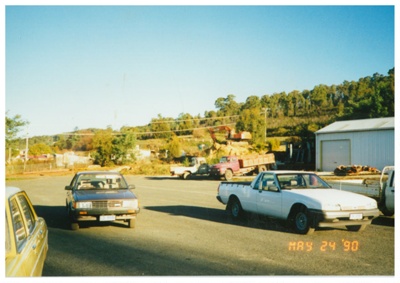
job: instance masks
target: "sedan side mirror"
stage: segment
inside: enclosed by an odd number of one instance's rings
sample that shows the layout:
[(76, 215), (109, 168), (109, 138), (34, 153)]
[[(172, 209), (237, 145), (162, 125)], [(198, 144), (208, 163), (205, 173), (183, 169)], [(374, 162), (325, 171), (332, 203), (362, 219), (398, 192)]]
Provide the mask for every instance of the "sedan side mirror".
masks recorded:
[(130, 189), (131, 190), (136, 188), (135, 185), (128, 185), (128, 189)]
[(65, 190), (72, 190), (72, 186), (68, 186), (70, 185), (66, 186), (65, 185)]

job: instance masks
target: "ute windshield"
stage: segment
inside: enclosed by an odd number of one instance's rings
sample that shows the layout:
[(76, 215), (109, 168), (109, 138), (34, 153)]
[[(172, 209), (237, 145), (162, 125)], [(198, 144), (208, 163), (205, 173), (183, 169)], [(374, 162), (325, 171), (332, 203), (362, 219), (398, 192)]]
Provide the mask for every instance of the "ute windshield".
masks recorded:
[(283, 189), (314, 189), (319, 188), (317, 189), (326, 188), (330, 188), (330, 186), (324, 181), (321, 178), (314, 174), (306, 173), (292, 173), (288, 174), (278, 174), (277, 177), (279, 184), (280, 188)]
[(98, 173), (100, 174), (83, 174), (79, 175), (76, 179), (75, 186), (77, 190), (96, 189), (127, 189), (128, 185), (122, 176), (115, 174), (104, 174)]

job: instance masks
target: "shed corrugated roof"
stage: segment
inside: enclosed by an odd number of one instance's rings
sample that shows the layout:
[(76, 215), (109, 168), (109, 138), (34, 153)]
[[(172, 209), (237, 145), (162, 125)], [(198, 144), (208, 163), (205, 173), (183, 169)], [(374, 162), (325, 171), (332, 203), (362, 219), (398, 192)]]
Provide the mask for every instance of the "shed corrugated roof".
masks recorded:
[(388, 117), (384, 118), (363, 119), (359, 120), (338, 121), (331, 124), (317, 131), (316, 134), (325, 133), (341, 132), (358, 131), (366, 131), (377, 130), (390, 129), (394, 129), (395, 121), (394, 117)]

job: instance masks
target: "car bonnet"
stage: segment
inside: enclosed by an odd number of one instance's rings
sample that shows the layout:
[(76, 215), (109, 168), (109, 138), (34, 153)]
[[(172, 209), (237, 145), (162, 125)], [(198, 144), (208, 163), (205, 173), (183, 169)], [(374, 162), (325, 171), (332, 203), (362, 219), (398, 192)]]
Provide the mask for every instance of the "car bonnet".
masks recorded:
[(129, 190), (127, 189), (122, 189), (118, 190), (77, 190), (74, 192), (74, 196), (76, 201), (94, 200), (115, 199), (132, 199), (136, 198), (135, 194)]

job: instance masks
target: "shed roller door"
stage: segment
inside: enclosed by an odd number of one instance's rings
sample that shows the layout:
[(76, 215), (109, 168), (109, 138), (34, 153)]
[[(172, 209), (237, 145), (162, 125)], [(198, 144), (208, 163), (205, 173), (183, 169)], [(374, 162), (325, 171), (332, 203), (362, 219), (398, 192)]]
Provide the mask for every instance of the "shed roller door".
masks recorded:
[(336, 140), (334, 141), (322, 141), (322, 171), (333, 171), (337, 166), (342, 165), (351, 165), (350, 150), (350, 140)]

